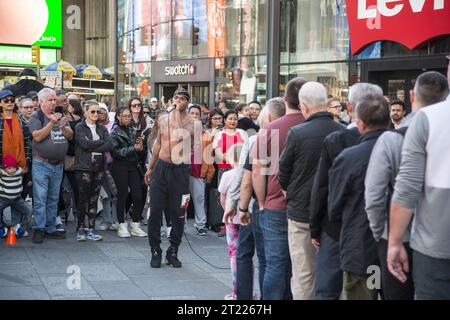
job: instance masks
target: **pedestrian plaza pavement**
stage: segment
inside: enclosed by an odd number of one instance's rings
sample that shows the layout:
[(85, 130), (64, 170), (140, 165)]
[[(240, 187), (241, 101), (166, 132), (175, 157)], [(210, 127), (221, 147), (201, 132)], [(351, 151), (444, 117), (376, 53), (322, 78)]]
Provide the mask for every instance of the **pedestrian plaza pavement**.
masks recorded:
[[(44, 239), (44, 244), (32, 244), (31, 235), (26, 238), (18, 239), (16, 246), (5, 246), (5, 239), (0, 240), (0, 300), (19, 299), (46, 300), (74, 299), (129, 300), (223, 300), (224, 296), (232, 292), (230, 265), (225, 238), (219, 238), (216, 233), (210, 231), (206, 236), (198, 236), (193, 226), (194, 220), (188, 220), (179, 253), (179, 258), (183, 264), (182, 269), (176, 269), (166, 265), (164, 255), (169, 243), (166, 237), (162, 236), (163, 262), (161, 269), (152, 269), (149, 264), (150, 260), (150, 252), (147, 237), (141, 238), (133, 237), (126, 239), (119, 238), (116, 232), (110, 231), (98, 232), (105, 237), (103, 241), (77, 242), (75, 227), (73, 221), (67, 225), (66, 234), (67, 238), (63, 240)], [(217, 269), (205, 262), (192, 251), (186, 240), (186, 236), (197, 253), (211, 264), (222, 269)]]

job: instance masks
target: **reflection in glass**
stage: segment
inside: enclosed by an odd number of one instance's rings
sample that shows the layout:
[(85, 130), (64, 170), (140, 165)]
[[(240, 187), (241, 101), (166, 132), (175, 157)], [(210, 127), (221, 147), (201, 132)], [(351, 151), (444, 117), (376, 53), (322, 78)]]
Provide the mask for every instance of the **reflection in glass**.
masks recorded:
[(268, 0), (242, 0), (242, 23), (243, 33), (242, 35), (243, 55), (249, 55), (261, 53), (265, 53), (267, 46), (268, 18)]
[(289, 66), (289, 80), (298, 77), (302, 77), (309, 81), (316, 81), (322, 83), (327, 89), (329, 95), (340, 98), (342, 102), (346, 101), (348, 93), (348, 78), (349, 80), (348, 72), (349, 68), (348, 63), (327, 63), (325, 64), (316, 64), (294, 65)]
[(287, 19), (281, 19), (281, 63), (343, 60), (349, 58), (349, 44), (348, 25), (346, 11), (345, 0), (327, 1), (306, 1), (295, 0), (291, 1), (282, 1), (281, 16)]
[(257, 100), (264, 103), (266, 99), (267, 82), (266, 77), (266, 56), (247, 56), (240, 59), (237, 57), (232, 57), (224, 58), (224, 67), (216, 70), (216, 91), (215, 95), (216, 101), (223, 100), (234, 103), (247, 103), (254, 100)]
[(225, 55), (227, 56), (240, 55), (241, 35), (241, 24), (240, 17), (241, 1), (233, 0), (228, 0), (224, 1), (215, 1), (218, 2), (225, 2), (225, 21), (224, 25), (226, 29), (226, 35), (230, 35), (226, 37), (226, 42)]
[(193, 28), (191, 19), (187, 20), (181, 20), (173, 22), (173, 26), (172, 35), (173, 33), (172, 42), (172, 58), (176, 59), (191, 58), (192, 56), (192, 49), (193, 43), (192, 38)]

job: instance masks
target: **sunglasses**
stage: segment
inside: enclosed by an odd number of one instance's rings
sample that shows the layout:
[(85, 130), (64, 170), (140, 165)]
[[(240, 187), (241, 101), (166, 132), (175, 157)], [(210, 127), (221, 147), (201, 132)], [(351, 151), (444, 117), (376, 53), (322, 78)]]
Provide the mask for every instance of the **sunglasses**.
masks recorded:
[(149, 112), (145, 111), (147, 112), (142, 112), (147, 115), (151, 113)]
[(141, 104), (132, 104), (131, 107), (137, 107), (135, 108), (140, 107), (143, 105)]
[(95, 114), (100, 115), (101, 113), (101, 111), (99, 110), (93, 110), (89, 111), (91, 114)]
[(8, 98), (10, 99), (6, 98), (4, 98), (2, 99), (3, 103), (15, 103), (15, 98)]

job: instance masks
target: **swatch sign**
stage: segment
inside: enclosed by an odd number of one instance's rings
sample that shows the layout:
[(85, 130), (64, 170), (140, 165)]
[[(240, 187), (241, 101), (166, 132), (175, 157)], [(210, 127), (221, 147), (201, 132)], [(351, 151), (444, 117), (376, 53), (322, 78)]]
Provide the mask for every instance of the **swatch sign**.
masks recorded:
[(362, 48), (371, 43), (383, 40), (397, 42), (411, 49), (432, 38), (441, 35), (450, 34), (450, 0), (346, 0), (350, 35), (351, 51), (352, 55), (358, 53)]

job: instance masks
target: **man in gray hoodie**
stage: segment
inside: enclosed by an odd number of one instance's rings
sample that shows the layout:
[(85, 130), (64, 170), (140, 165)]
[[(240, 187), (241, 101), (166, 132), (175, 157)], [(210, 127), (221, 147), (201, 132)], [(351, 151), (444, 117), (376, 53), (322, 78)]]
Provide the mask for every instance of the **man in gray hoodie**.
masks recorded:
[[(381, 264), (382, 286), (383, 298), (387, 300), (412, 300), (414, 296), (414, 287), (411, 275), (409, 274), (405, 283), (401, 282), (388, 272), (386, 258), (387, 254), (388, 214), (388, 206), (393, 192), (393, 188), (400, 164), (402, 147), (404, 136), (408, 127), (416, 113), (422, 108), (445, 100), (449, 92), (446, 77), (437, 72), (432, 71), (423, 73), (418, 77), (414, 90), (410, 92), (413, 112), (405, 119), (398, 130), (385, 132), (378, 140), (372, 152), (365, 180), (365, 189), (366, 211), (375, 240), (378, 241), (378, 254)], [(412, 260), (412, 254), (409, 244), (410, 232), (406, 232), (403, 240), (408, 256)]]
[(450, 118), (450, 96), (446, 101), (433, 105), (418, 111), (412, 122), (404, 139), (401, 162), (398, 175), (396, 179), (390, 210), (390, 224), (387, 260), (389, 271), (404, 284), (407, 280), (406, 273), (410, 273), (410, 265), (405, 247), (402, 242), (407, 229), (414, 215), (414, 222), (412, 226), (410, 244), (413, 251), (413, 276), (416, 299), (450, 299), (450, 210), (450, 150), (448, 146), (448, 137), (450, 133), (448, 122)]

